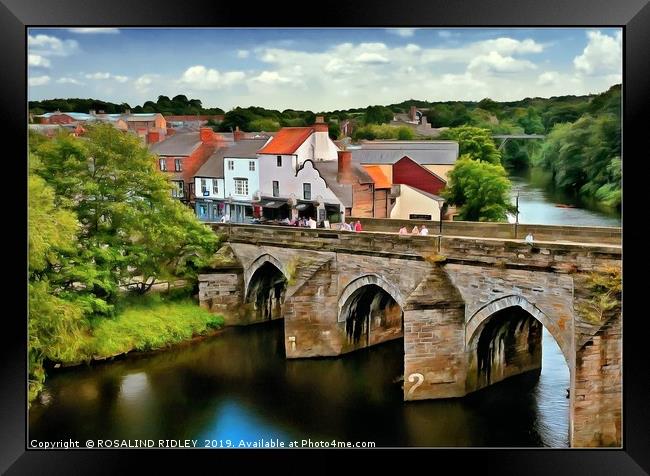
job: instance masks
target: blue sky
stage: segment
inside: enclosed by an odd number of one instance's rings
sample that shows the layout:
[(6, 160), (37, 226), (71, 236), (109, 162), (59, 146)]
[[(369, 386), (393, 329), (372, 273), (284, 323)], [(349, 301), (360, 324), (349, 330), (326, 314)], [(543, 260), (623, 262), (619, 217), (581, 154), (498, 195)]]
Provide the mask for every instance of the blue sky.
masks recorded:
[(254, 105), (277, 109), (331, 110), (399, 102), (410, 98), (426, 100), (478, 100), (487, 97), (497, 100), (515, 100), (527, 97), (598, 93), (621, 81), (622, 67), (622, 30), (615, 28), (591, 29), (578, 28), (530, 29), (134, 29), (75, 29), (31, 28), (28, 33), (28, 94), (30, 100), (64, 97), (90, 97), (135, 106), (163, 94), (170, 97), (181, 94), (200, 99), (206, 107), (229, 108)]

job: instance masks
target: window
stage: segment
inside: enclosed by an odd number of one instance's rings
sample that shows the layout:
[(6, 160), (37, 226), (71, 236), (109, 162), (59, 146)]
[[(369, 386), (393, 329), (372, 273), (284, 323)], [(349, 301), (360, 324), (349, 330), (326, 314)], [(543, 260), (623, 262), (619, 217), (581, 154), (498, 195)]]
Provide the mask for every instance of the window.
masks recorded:
[(159, 166), (161, 171), (166, 171), (167, 169), (166, 163), (166, 159), (162, 158), (160, 159), (159, 160)]
[(214, 179), (212, 180), (213, 184), (213, 193), (214, 195), (218, 195), (218, 180), (216, 179)]
[(172, 196), (176, 198), (182, 198), (184, 195), (184, 183), (181, 181), (173, 181), (172, 183), (174, 187), (173, 186), (172, 192)]
[(232, 160), (228, 160), (228, 170), (234, 170), (234, 161)]
[(282, 167), (282, 156), (278, 155), (276, 160), (277, 166), (278, 167)]
[(279, 197), (279, 181), (274, 181), (272, 182), (273, 192), (273, 197)]
[(311, 200), (311, 184), (309, 183), (303, 183), (303, 195), (305, 200)]
[(178, 172), (182, 171), (182, 164), (181, 159), (177, 159), (179, 158), (175, 159), (175, 171)]
[(244, 178), (236, 178), (234, 179), (235, 189), (235, 194), (238, 195), (248, 195), (248, 179)]
[(207, 185), (207, 180), (203, 178), (199, 180), (201, 180), (201, 193), (205, 195), (208, 190)]
[(249, 161), (249, 171), (255, 171), (255, 161)]
[(206, 205), (199, 205), (199, 216), (200, 218), (204, 218), (207, 217), (207, 209)]

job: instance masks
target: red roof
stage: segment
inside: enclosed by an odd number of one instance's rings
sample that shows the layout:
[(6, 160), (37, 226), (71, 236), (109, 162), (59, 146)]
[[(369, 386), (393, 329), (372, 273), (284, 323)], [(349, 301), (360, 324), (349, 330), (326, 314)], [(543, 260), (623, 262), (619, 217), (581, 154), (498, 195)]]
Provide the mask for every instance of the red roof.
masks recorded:
[(279, 130), (271, 141), (257, 153), (263, 154), (282, 155), (293, 154), (305, 141), (309, 137), (313, 131), (313, 128), (309, 127), (285, 127)]
[(380, 166), (376, 165), (363, 165), (363, 167), (373, 180), (375, 184), (375, 189), (391, 188), (391, 182), (382, 171)]

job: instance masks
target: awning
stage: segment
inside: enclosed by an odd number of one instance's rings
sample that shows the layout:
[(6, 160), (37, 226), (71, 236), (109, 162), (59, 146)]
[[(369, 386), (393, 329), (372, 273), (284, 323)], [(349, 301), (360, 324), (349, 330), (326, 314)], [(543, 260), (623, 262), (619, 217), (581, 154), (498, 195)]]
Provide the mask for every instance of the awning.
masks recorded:
[(288, 204), (288, 199), (283, 199), (275, 198), (273, 199), (262, 199), (260, 202), (256, 203), (258, 205), (264, 208), (269, 208), (276, 209)]

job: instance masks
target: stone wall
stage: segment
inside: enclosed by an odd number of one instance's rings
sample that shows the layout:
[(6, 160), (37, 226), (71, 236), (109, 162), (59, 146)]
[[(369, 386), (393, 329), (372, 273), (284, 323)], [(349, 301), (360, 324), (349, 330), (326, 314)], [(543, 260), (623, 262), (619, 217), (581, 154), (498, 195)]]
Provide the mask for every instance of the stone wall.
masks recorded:
[[(621, 227), (593, 227), (519, 224), (517, 228), (517, 239), (523, 239), (530, 231), (536, 240), (547, 241), (567, 241), (589, 243), (621, 244), (622, 236)], [(515, 238), (515, 224), (460, 221), (443, 221), (441, 234), (451, 236), (468, 236), (513, 239)], [(420, 228), (424, 223), (429, 229), (431, 234), (439, 234), (439, 221), (368, 218), (361, 216), (348, 217), (346, 221), (360, 221), (365, 231), (382, 232), (391, 232), (396, 233), (402, 226), (406, 226), (409, 231), (416, 225)]]

